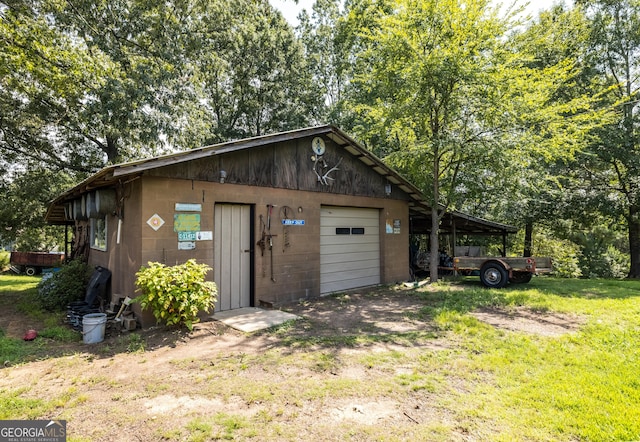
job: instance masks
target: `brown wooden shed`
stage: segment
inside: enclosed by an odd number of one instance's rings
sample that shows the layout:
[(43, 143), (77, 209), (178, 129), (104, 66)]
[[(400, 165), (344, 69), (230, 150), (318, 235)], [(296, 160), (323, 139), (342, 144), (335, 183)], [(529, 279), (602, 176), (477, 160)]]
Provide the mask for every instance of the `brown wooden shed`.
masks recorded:
[[(111, 299), (135, 297), (135, 272), (150, 261), (173, 265), (193, 258), (214, 268), (210, 276), (218, 286), (219, 296), (216, 311), (226, 310), (267, 303), (275, 306), (352, 288), (403, 281), (409, 278), (409, 243), (410, 213), (418, 219), (430, 212), (420, 191), (367, 150), (334, 126), (321, 126), (224, 143), (169, 155), (106, 167), (53, 201), (46, 216), (49, 223), (73, 225), (74, 234), (73, 255), (86, 257), (90, 264), (103, 266), (112, 272)], [(154, 323), (152, 314), (136, 312), (143, 326)], [(458, 217), (463, 221), (483, 225), (482, 220)]]

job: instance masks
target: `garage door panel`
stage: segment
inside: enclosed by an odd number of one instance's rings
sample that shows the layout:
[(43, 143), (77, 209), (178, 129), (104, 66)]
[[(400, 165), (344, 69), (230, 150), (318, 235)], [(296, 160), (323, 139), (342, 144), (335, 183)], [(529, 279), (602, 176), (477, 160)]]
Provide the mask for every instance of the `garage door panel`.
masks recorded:
[(326, 244), (337, 243), (341, 243), (345, 241), (368, 241), (378, 242), (379, 236), (378, 230), (374, 232), (363, 234), (336, 234), (334, 229), (331, 234), (325, 235), (321, 235), (321, 237), (324, 241), (322, 242)]
[(355, 272), (364, 269), (372, 269), (377, 272), (379, 271), (380, 263), (374, 259), (369, 259), (371, 260), (361, 261), (351, 260), (340, 262), (323, 264), (322, 262), (319, 264), (324, 266), (324, 270), (328, 276), (330, 273), (347, 272)]
[(379, 277), (371, 277), (367, 278), (354, 279), (346, 281), (340, 281), (323, 284), (324, 289), (323, 293), (331, 293), (354, 288), (375, 285), (379, 283)]
[(321, 241), (323, 245), (332, 244), (341, 244), (347, 242), (355, 243), (362, 242), (372, 242), (379, 243), (379, 235), (378, 231), (373, 232), (365, 234), (336, 234), (334, 230), (332, 234), (326, 235), (321, 236)]
[(364, 219), (361, 217), (345, 217), (341, 218), (334, 218), (330, 219), (327, 223), (322, 226), (327, 232), (332, 228), (349, 226), (350, 227), (361, 227), (378, 228), (378, 220)]
[(379, 254), (379, 245), (376, 243), (346, 243), (342, 244), (338, 244), (323, 246), (321, 246), (320, 251), (321, 255), (329, 255), (349, 253), (374, 253)]
[(378, 254), (373, 254), (370, 252), (355, 252), (351, 253), (342, 254), (331, 256), (321, 256), (320, 261), (321, 266), (328, 266), (332, 264), (336, 264), (355, 263), (351, 265), (357, 266), (359, 262), (361, 267), (368, 267), (365, 261), (375, 261), (379, 264)]
[(345, 248), (352, 251), (358, 252), (363, 251), (376, 252), (381, 249), (378, 241), (373, 241), (369, 239), (360, 238), (360, 241), (356, 241), (352, 239), (344, 241), (325, 243), (320, 246), (320, 253), (326, 253), (330, 254), (335, 253), (343, 253)]
[(372, 211), (378, 209), (366, 209), (355, 207), (336, 207), (327, 209), (327, 205), (321, 209), (321, 212), (324, 217), (326, 214), (327, 222), (322, 225), (331, 225), (337, 222), (345, 220), (354, 220), (352, 219), (361, 220), (365, 222), (369, 220), (363, 219), (362, 212), (368, 210)]
[[(327, 273), (325, 280), (323, 282), (329, 283), (332, 282), (350, 280), (366, 278), (372, 278), (377, 279), (380, 273), (377, 267), (372, 267), (365, 269), (366, 268), (349, 271), (346, 276), (342, 274), (338, 271), (332, 272)], [(378, 282), (374, 282), (371, 284), (375, 284)]]
[(365, 234), (375, 234), (379, 231), (379, 227), (377, 219), (374, 225), (371, 220), (363, 220), (353, 219), (351, 220), (345, 220), (338, 223), (334, 223), (333, 225), (322, 225), (320, 231), (321, 235), (331, 236), (336, 234), (336, 229), (348, 227), (349, 228), (364, 228)]
[[(379, 210), (371, 209), (336, 207), (323, 207), (321, 213), (320, 243), (321, 293), (329, 293), (342, 290), (380, 283), (380, 241)], [(341, 230), (339, 235), (336, 231), (337, 227)], [(360, 233), (364, 228), (364, 234)]]
[(346, 220), (337, 224), (329, 226), (323, 225), (320, 230), (320, 236), (332, 236), (336, 234), (336, 229), (345, 228), (364, 228), (364, 234), (368, 234), (377, 235), (379, 230), (378, 224), (373, 225), (371, 222), (364, 223), (358, 220)]

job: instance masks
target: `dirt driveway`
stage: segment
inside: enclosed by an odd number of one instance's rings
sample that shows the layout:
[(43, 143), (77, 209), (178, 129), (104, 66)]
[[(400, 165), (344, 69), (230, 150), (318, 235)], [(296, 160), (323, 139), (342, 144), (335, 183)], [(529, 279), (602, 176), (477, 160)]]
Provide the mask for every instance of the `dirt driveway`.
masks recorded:
[[(66, 419), (70, 441), (239, 440), (379, 440), (382, 435), (389, 440), (470, 440), (468, 431), (451, 412), (437, 400), (438, 388), (423, 365), (425, 356), (449, 350), (454, 344), (419, 310), (426, 304), (415, 292), (401, 286), (320, 299), (288, 306), (286, 310), (303, 318), (266, 331), (244, 334), (215, 321), (200, 323), (192, 333), (159, 327), (133, 333), (111, 331), (103, 343), (88, 345), (79, 343), (51, 349), (52, 358), (0, 369), (0, 392), (14, 392), (20, 400), (34, 399), (33, 414), (19, 418)], [(571, 329), (571, 318), (565, 318), (561, 328)]]

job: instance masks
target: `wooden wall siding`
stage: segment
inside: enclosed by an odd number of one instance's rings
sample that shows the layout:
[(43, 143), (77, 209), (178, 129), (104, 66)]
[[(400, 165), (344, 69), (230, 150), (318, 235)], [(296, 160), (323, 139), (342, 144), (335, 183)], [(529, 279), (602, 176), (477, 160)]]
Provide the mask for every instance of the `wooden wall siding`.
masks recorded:
[[(329, 180), (329, 186), (319, 182), (313, 169), (314, 163), (312, 159), (311, 138), (221, 154), (206, 158), (150, 170), (148, 174), (152, 176), (214, 182), (218, 182), (220, 178), (220, 170), (225, 170), (227, 174), (226, 182), (230, 184), (240, 184), (254, 186), (370, 197), (385, 198), (384, 189), (387, 180), (330, 140), (325, 138), (326, 148), (324, 159), (328, 168), (317, 168), (321, 175), (339, 163), (338, 169), (329, 175), (334, 181)], [(408, 196), (396, 191), (392, 194), (394, 199), (409, 200)]]
[[(274, 187), (295, 190), (310, 189), (309, 181), (305, 174), (304, 159), (296, 141), (285, 143), (281, 143), (272, 147), (272, 170)], [(312, 154), (310, 148), (308, 158)]]

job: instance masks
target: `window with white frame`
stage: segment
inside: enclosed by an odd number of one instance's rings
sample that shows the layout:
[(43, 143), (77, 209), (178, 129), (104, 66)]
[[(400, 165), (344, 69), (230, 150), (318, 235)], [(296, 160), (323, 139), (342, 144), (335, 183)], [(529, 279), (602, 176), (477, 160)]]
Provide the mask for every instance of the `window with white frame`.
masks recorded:
[(107, 225), (106, 216), (102, 218), (91, 218), (90, 223), (90, 234), (91, 248), (100, 250), (105, 251), (107, 250)]

